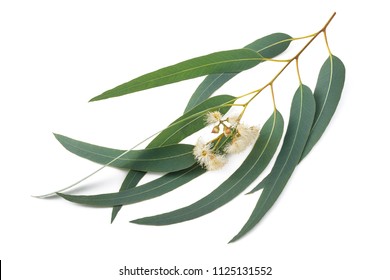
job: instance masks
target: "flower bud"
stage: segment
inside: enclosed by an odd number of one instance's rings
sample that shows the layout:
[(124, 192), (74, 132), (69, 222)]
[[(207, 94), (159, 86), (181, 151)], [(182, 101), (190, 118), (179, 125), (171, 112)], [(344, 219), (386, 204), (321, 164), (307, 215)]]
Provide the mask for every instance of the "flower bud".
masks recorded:
[(232, 131), (231, 130), (229, 127), (224, 127), (224, 133), (226, 137), (230, 135)]
[(213, 133), (217, 134), (218, 132), (219, 134), (220, 129), (218, 124), (217, 126), (213, 127), (212, 132)]

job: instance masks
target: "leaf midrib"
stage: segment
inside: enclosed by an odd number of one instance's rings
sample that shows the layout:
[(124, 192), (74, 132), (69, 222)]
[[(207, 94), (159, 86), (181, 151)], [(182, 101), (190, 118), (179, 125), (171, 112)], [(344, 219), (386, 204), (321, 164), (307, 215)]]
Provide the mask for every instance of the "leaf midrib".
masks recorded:
[(265, 47), (264, 48), (257, 51), (255, 52), (260, 52), (267, 49), (279, 44), (290, 41), (293, 39), (291, 38), (287, 39), (284, 39), (276, 42), (272, 44)]

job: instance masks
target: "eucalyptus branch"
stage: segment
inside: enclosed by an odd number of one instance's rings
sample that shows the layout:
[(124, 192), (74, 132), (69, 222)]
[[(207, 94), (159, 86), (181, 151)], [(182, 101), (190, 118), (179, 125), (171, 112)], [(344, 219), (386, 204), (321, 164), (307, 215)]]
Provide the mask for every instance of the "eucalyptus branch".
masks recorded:
[[(270, 172), (250, 193), (263, 189), (254, 210), (246, 223), (231, 242), (238, 240), (255, 226), (271, 208), (283, 190), (296, 167), (310, 152), (327, 128), (339, 102), (345, 81), (345, 68), (341, 60), (331, 53), (327, 35), (327, 28), (334, 17), (335, 12), (318, 32), (304, 36), (294, 38), (284, 33), (273, 33), (257, 40), (240, 49), (217, 52), (187, 60), (143, 75), (104, 92), (90, 100), (96, 101), (120, 96), (198, 77), (206, 76), (195, 91), (187, 104), (184, 114), (164, 129), (146, 138), (127, 151), (117, 150), (98, 146), (68, 138), (64, 136), (56, 137), (65, 148), (77, 155), (101, 164), (100, 168), (69, 186), (58, 191), (35, 197), (44, 198), (57, 194), (66, 200), (86, 205), (104, 207), (113, 207), (112, 222), (123, 205), (139, 202), (163, 195), (198, 177), (206, 172), (222, 168), (233, 154), (241, 152), (251, 147), (250, 153), (235, 172), (209, 194), (192, 204), (167, 213), (137, 219), (132, 223), (152, 225), (166, 225), (194, 219), (207, 214), (226, 204), (245, 190), (256, 180), (276, 156), (275, 163)], [(108, 166), (117, 166), (123, 161), (131, 167), (127, 176), (118, 192), (87, 196), (70, 195), (62, 193), (89, 178)], [(276, 74), (262, 87), (238, 96), (222, 95), (211, 97), (218, 89), (241, 72), (248, 70), (263, 63), (284, 63)], [(300, 56), (322, 32), (329, 57), (320, 69), (314, 92), (304, 83), (300, 73)], [(294, 62), (299, 84), (293, 97), (286, 131), (284, 134), (284, 120), (276, 105), (274, 84), (288, 66)], [(272, 114), (264, 124), (259, 126), (249, 125), (242, 121), (249, 104), (269, 86), (272, 99)], [(288, 59), (278, 59), (277, 56), (287, 50), (291, 42), (308, 39), (306, 43), (295, 55)], [(212, 133), (205, 135), (209, 140), (200, 137), (194, 145), (179, 144), (187, 137), (209, 126)], [(142, 185), (137, 186), (142, 177), (150, 171), (155, 172), (166, 172), (159, 178)], [(145, 150), (133, 150), (138, 146), (151, 139)], [(240, 114), (233, 114), (228, 111), (233, 107), (242, 107)], [(283, 145), (278, 149), (280, 141)]]
[(286, 62), (286, 63), (279, 71), (266, 85), (259, 89), (253, 91), (247, 94), (240, 96), (240, 98), (255, 93), (255, 94), (248, 102), (248, 104), (261, 92), (267, 87), (273, 85), (273, 84), (276, 80), (293, 61), (296, 61), (296, 68), (300, 84), (302, 83), (301, 80), (299, 72), (298, 61), (299, 57), (310, 44), (317, 38), (319, 34), (323, 33), (325, 37), (326, 45), (330, 55), (332, 53), (331, 52), (329, 48), (328, 42), (326, 34), (326, 29), (336, 14), (337, 13), (333, 13), (333, 14), (324, 26), (317, 32), (313, 34), (301, 37), (291, 39), (294, 40), (299, 40), (309, 38), (311, 38), (296, 55), (289, 59), (285, 60), (279, 60), (264, 58), (264, 60), (267, 60), (273, 62)]

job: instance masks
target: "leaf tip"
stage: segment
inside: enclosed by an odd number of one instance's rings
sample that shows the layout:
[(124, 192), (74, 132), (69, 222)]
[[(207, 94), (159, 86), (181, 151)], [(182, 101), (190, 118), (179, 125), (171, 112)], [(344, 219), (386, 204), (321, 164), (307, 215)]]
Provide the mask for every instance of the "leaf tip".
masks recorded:
[(105, 99), (112, 97), (113, 96), (111, 96), (107, 93), (110, 91), (106, 91), (102, 93), (96, 96), (95, 96), (88, 101), (89, 102), (93, 102)]
[(92, 98), (87, 102), (94, 102), (99, 100), (98, 96), (96, 96)]
[(141, 219), (137, 219), (129, 221), (129, 223), (140, 224), (138, 221)]
[(54, 133), (53, 131), (53, 136), (58, 140), (62, 135), (58, 133)]
[(246, 195), (250, 195), (258, 191), (263, 188), (261, 184), (261, 182), (259, 185), (255, 187), (250, 191), (245, 194)]
[(116, 217), (118, 212), (116, 211), (112, 211), (111, 220), (110, 222), (112, 225)]
[(228, 243), (228, 244), (232, 244), (233, 243), (239, 239), (239, 236), (237, 235), (233, 237)]
[(155, 224), (148, 223), (146, 218), (140, 218), (138, 219), (137, 219), (129, 221), (131, 223), (142, 225), (153, 225)]

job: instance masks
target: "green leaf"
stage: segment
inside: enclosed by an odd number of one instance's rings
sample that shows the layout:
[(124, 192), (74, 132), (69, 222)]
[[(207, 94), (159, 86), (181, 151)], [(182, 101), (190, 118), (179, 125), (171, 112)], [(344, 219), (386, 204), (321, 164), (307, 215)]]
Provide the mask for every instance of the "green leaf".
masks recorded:
[(312, 128), (302, 156), (301, 160), (308, 154), (321, 137), (328, 125), (338, 105), (344, 85), (345, 77), (345, 68), (341, 60), (335, 56), (330, 56), (325, 62), (321, 68), (315, 89), (314, 94), (316, 105), (316, 111)]
[(196, 132), (205, 127), (205, 114), (210, 111), (215, 111), (219, 110), (222, 114), (226, 114), (231, 107), (232, 106), (227, 106), (233, 104), (236, 99), (236, 97), (228, 95), (221, 95), (206, 100), (176, 120), (169, 126), (165, 129), (150, 143), (149, 147), (156, 147), (163, 146), (169, 144), (174, 144), (178, 143), (182, 140)]
[[(219, 110), (223, 115), (232, 107), (225, 105), (233, 104), (236, 99), (234, 96), (224, 95), (214, 97), (210, 98), (200, 104), (176, 120), (159, 134), (146, 148), (160, 147), (164, 145), (174, 144), (178, 143), (185, 138), (191, 135), (205, 126), (204, 117), (205, 113), (209, 111)], [(138, 171), (130, 170), (119, 191), (123, 191), (135, 187), (146, 173)], [(111, 217), (111, 221), (112, 223), (120, 210), (122, 206), (114, 206)]]
[[(263, 57), (268, 58), (272, 58), (276, 56), (285, 51), (288, 47), (291, 41), (291, 37), (289, 35), (282, 33), (275, 33), (261, 38), (245, 46), (244, 48), (253, 50), (259, 53)], [(184, 112), (190, 111), (189, 110), (201, 102), (205, 100), (210, 96), (217, 90), (227, 82), (238, 74), (238, 73), (230, 73), (212, 74), (206, 77), (202, 83), (198, 87), (191, 97)]]
[(279, 112), (275, 112), (267, 121), (263, 127), (257, 140), (251, 152), (239, 168), (225, 181), (216, 189), (208, 195), (191, 205), (174, 211), (159, 215), (139, 219), (131, 222), (139, 224), (158, 225), (164, 225), (182, 222), (202, 216), (211, 212), (222, 206), (230, 201), (239, 194), (257, 178), (269, 163), (275, 152), (282, 136), (283, 132), (283, 119)]
[(55, 136), (60, 143), (69, 151), (79, 156), (100, 164), (106, 164), (123, 154), (124, 155), (109, 165), (111, 166), (121, 168), (132, 169), (140, 171), (167, 172), (175, 171), (187, 168), (196, 162), (192, 153), (193, 149), (192, 145), (179, 144), (141, 150), (132, 150), (127, 152), (124, 150), (118, 150), (94, 145), (76, 140), (56, 133)]
[(261, 60), (261, 56), (257, 53), (248, 49), (239, 49), (237, 50), (222, 51), (184, 61), (141, 76), (105, 92), (91, 99), (90, 101), (95, 101), (120, 96), (131, 93), (165, 85), (210, 74), (229, 72), (239, 72), (256, 66)]
[(199, 176), (206, 171), (199, 166), (195, 165), (189, 168), (175, 172), (169, 173), (155, 180), (135, 188), (133, 188), (119, 192), (96, 195), (71, 195), (60, 193), (58, 195), (71, 202), (93, 206), (104, 207), (108, 207), (131, 204), (139, 202), (160, 196), (175, 189)]
[(280, 152), (270, 173), (258, 186), (254, 188), (252, 192), (263, 188), (261, 195), (248, 221), (241, 230), (230, 242), (236, 241), (244, 235), (256, 225), (273, 205), (284, 188), (298, 163), (308, 138), (313, 121), (315, 112), (315, 101), (310, 89), (304, 85), (300, 85), (294, 96), (291, 107), (289, 123)]

